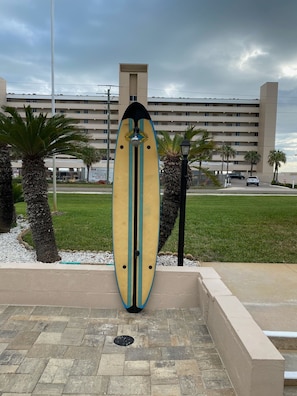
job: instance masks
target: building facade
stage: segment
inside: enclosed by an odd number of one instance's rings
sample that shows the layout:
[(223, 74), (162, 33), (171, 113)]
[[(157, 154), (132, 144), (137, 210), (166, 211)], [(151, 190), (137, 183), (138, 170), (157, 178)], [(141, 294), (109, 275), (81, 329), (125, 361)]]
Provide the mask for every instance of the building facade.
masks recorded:
[[(230, 145), (236, 152), (236, 157), (229, 162), (229, 170), (240, 171), (247, 175), (251, 165), (244, 160), (245, 154), (249, 151), (257, 151), (261, 156), (261, 160), (254, 168), (262, 181), (272, 181), (272, 167), (267, 163), (269, 151), (275, 149), (276, 122), (278, 87), (278, 82), (268, 82), (261, 86), (259, 98), (250, 100), (245, 99), (175, 98), (148, 97), (148, 64), (119, 64), (119, 96), (109, 95), (103, 96), (55, 95), (55, 112), (64, 114), (79, 121), (79, 126), (88, 137), (91, 145), (99, 149), (107, 149), (113, 159), (118, 128), (122, 115), (129, 104), (134, 101), (140, 102), (147, 108), (154, 123), (156, 131), (167, 131), (171, 133), (182, 133), (191, 126), (209, 131), (209, 137), (215, 141), (218, 147), (224, 144)], [(0, 78), (0, 104), (13, 106), (22, 112), (24, 106), (30, 105), (36, 113), (41, 112), (51, 114), (51, 96), (47, 95), (6, 93), (6, 81)], [(59, 158), (56, 166), (74, 168), (83, 167), (81, 161)], [(210, 169), (221, 169), (222, 160), (219, 151), (215, 151), (208, 165)]]

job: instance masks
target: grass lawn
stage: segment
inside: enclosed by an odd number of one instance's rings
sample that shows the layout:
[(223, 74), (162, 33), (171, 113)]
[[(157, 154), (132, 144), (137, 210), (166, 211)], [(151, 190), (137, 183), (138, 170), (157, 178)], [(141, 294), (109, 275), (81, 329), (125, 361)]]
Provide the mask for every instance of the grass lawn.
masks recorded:
[[(232, 196), (198, 195), (187, 197), (185, 236), (185, 253), (190, 253), (197, 259), (201, 261), (287, 263), (297, 263), (297, 198), (293, 196)], [(111, 195), (73, 194), (62, 194), (58, 195), (58, 210), (64, 214), (54, 216), (53, 219), (58, 249), (63, 250), (112, 250), (112, 220)], [(175, 228), (163, 251), (177, 252), (178, 230), (178, 221)], [(25, 203), (17, 203), (16, 208), (18, 214), (25, 214)], [(49, 198), (51, 203), (52, 197), (50, 193)]]

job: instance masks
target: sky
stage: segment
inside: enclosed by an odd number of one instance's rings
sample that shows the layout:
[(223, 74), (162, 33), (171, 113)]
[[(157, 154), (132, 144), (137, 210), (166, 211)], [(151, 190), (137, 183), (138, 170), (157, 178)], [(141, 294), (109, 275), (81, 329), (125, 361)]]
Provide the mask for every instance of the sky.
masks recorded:
[(53, 1), (54, 67), (55, 94), (104, 94), (110, 85), (112, 94), (118, 94), (119, 63), (148, 63), (148, 80), (149, 96), (161, 97), (224, 98), (254, 99), (260, 97), (260, 86), (269, 81), (278, 82), (279, 86), (276, 137), (276, 149), (286, 152), (287, 162), (279, 171), (297, 172), (297, 0), (1, 0), (0, 25), (0, 76), (7, 81), (7, 93), (30, 93), (51, 94), (51, 10)]

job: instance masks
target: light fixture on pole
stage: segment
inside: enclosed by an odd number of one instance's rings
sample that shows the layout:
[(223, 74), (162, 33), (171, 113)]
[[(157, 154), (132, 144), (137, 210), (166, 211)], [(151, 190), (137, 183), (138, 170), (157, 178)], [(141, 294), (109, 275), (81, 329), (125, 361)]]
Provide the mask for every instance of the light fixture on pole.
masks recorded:
[(188, 161), (188, 157), (190, 149), (190, 143), (188, 139), (184, 139), (180, 146), (182, 155), (181, 175), (180, 198), (180, 205), (179, 228), (178, 252), (178, 266), (183, 266), (184, 244), (185, 217), (186, 197), (187, 179)]

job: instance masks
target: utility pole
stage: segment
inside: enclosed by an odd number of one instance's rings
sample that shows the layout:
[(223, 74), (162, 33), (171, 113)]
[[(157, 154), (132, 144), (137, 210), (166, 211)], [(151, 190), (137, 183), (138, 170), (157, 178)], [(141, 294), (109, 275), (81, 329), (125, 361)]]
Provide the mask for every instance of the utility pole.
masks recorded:
[(107, 184), (109, 184), (110, 163), (110, 86), (107, 91), (107, 178)]
[[(51, 88), (51, 94), (52, 114), (52, 118), (55, 114), (55, 89), (54, 68), (54, 0), (51, 0)], [(57, 196), (56, 171), (56, 158), (54, 154), (53, 159), (53, 211), (57, 213)]]
[(107, 92), (107, 166), (106, 183), (108, 184), (110, 183), (109, 179), (110, 169), (110, 133), (111, 135), (110, 126), (110, 93), (111, 87), (119, 87), (116, 85), (97, 85), (99, 86), (103, 86), (108, 87)]

